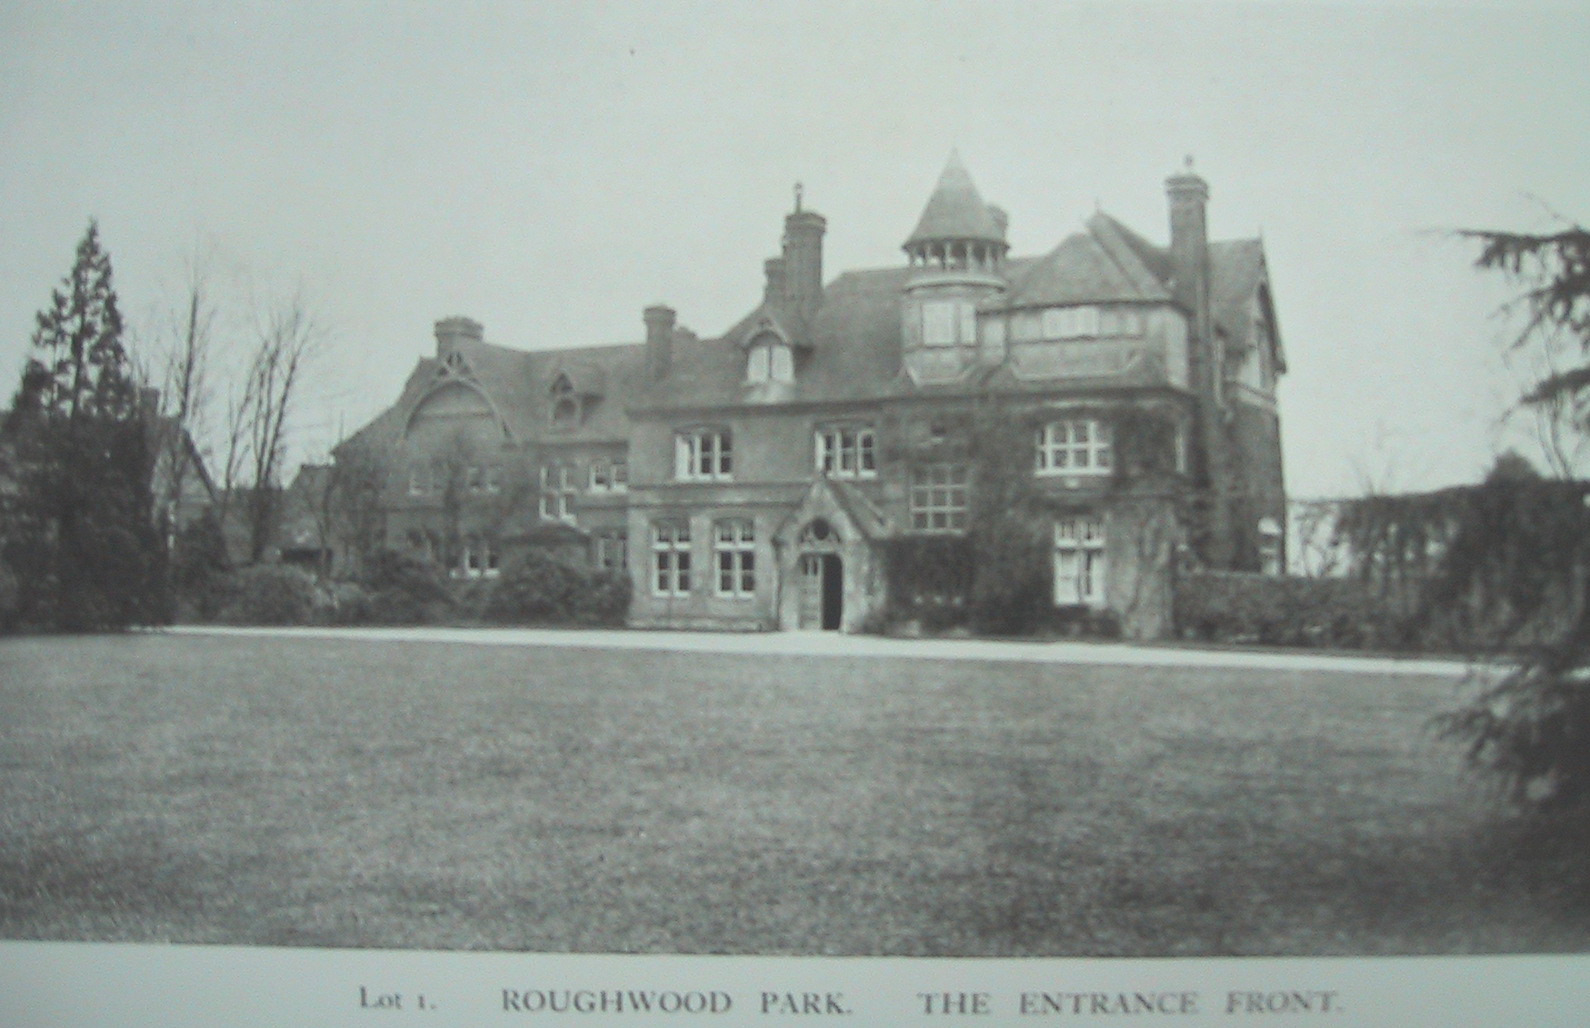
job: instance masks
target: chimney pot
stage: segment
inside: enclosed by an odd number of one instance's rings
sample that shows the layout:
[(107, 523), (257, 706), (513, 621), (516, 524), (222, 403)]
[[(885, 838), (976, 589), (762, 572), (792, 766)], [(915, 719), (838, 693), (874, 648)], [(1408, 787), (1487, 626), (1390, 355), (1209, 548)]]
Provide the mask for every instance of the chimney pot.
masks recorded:
[(455, 316), (438, 320), (434, 327), (438, 358), (443, 357), (457, 347), (458, 343), (464, 339), (479, 343), (483, 338), (483, 327), (479, 322), (467, 317)]

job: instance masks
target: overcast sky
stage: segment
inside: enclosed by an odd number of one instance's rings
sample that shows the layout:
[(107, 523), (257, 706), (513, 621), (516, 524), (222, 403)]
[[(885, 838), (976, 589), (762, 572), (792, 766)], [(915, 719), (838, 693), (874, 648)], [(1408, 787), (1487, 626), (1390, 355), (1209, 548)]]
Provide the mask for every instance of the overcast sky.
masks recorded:
[(99, 220), (129, 321), (147, 338), (179, 295), (185, 259), (202, 248), (238, 331), (248, 299), (301, 286), (329, 334), (297, 427), (297, 456), (312, 457), (392, 401), (440, 317), (463, 313), (484, 322), (488, 341), (528, 349), (639, 340), (643, 306), (662, 300), (701, 335), (719, 334), (760, 299), (762, 258), (775, 254), (794, 181), (828, 221), (826, 272), (894, 264), (948, 154), (956, 146), (986, 199), (1008, 208), (1013, 254), (1048, 251), (1099, 207), (1159, 242), (1167, 235), (1163, 181), (1190, 153), (1211, 187), (1210, 229), (1217, 239), (1264, 234), (1290, 370), (1281, 389), (1288, 489), (1298, 497), (1431, 487), (1476, 479), (1505, 440), (1496, 424), (1515, 388), (1498, 356), (1503, 285), (1471, 270), (1472, 249), (1443, 233), (1460, 225), (1539, 230), (1590, 218), (1590, 9), (1510, 6), (900, 3), (312, 3), (152, 5), (11, 3), (0, 10), (0, 371), (14, 383), (33, 325), (91, 216)]

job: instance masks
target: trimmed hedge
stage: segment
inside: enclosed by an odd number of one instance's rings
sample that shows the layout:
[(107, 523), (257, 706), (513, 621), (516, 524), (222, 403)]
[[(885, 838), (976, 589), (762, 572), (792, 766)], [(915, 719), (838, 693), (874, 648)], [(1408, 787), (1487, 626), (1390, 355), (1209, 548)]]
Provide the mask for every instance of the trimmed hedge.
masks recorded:
[(1206, 571), (1181, 574), (1176, 588), (1176, 618), (1182, 637), (1204, 641), (1300, 647), (1321, 647), (1351, 649), (1406, 649), (1412, 644), (1410, 619), (1363, 582), (1351, 579), (1261, 575), (1255, 573)]

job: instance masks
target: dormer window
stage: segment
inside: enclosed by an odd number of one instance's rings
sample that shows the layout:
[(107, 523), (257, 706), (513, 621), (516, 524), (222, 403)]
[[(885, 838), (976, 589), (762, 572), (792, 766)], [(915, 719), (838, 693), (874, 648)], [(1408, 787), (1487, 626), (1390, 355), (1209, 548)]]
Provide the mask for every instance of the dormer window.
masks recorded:
[(747, 383), (757, 384), (771, 382), (788, 384), (794, 382), (794, 362), (792, 349), (785, 341), (769, 332), (755, 338), (747, 350)]
[(568, 376), (560, 374), (554, 382), (551, 391), (552, 402), (551, 417), (554, 425), (563, 426), (572, 426), (578, 424), (580, 417), (580, 401)]

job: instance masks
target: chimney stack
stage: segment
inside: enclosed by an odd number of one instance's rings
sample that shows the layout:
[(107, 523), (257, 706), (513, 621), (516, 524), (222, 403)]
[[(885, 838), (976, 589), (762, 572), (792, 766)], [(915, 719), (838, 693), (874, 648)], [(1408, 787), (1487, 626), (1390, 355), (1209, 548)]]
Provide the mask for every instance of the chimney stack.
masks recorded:
[(826, 219), (812, 211), (802, 210), (798, 209), (786, 217), (783, 244), (783, 270), (785, 282), (785, 309), (804, 322), (809, 322), (820, 305), (823, 285), (822, 266), (822, 242), (826, 227)]
[(1195, 330), (1201, 331), (1207, 327), (1209, 290), (1208, 247), (1206, 212), (1209, 191), (1207, 183), (1192, 171), (1190, 156), (1184, 171), (1170, 177), (1166, 180), (1170, 225), (1170, 251), (1175, 297), (1186, 309), (1195, 322)]
[(436, 352), (438, 359), (442, 359), (456, 348), (460, 341), (467, 340), (479, 343), (483, 338), (483, 326), (478, 322), (466, 317), (455, 316), (435, 321), (434, 329), (437, 347)]
[(676, 319), (676, 310), (663, 304), (654, 304), (644, 309), (643, 318), (646, 328), (645, 358), (648, 375), (653, 380), (660, 380), (668, 374), (671, 368), (673, 341)]
[(764, 263), (766, 281), (764, 297), (764, 303), (778, 309), (783, 309), (786, 292), (786, 271), (784, 259), (780, 257), (768, 258)]
[(1173, 278), (1172, 293), (1189, 318), (1188, 347), (1190, 384), (1197, 402), (1198, 441), (1193, 470), (1210, 492), (1203, 559), (1216, 570), (1230, 568), (1233, 558), (1231, 494), (1231, 473), (1224, 421), (1224, 353), (1213, 329), (1207, 220), (1208, 184), (1194, 172), (1190, 155), (1183, 170), (1166, 179), (1170, 226), (1170, 259)]

